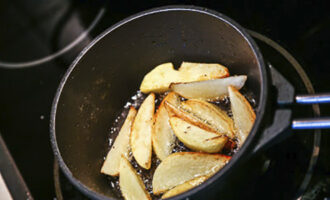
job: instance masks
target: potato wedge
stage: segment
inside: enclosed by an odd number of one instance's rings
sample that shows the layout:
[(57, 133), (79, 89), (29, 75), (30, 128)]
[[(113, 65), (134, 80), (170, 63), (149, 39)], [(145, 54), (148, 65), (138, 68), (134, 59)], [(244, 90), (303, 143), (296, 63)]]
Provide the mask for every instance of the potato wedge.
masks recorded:
[(109, 152), (108, 153), (106, 158), (101, 169), (101, 173), (102, 173), (113, 176), (117, 176), (119, 175), (119, 171), (121, 156), (123, 155), (124, 157), (128, 159), (129, 158), (128, 153), (129, 155), (130, 145), (129, 145), (131, 130), (132, 124), (135, 118), (137, 112), (135, 108), (134, 107), (130, 107), (130, 109), (123, 125), (117, 137)]
[(217, 130), (217, 132), (224, 134), (233, 140), (234, 136), (234, 125), (233, 121), (227, 114), (227, 113), (215, 105), (207, 102), (203, 100), (192, 99), (181, 103), (181, 107), (186, 110), (192, 113), (199, 118)]
[(229, 86), (228, 88), (230, 101), (231, 103), (231, 108), (233, 113), (233, 117), (235, 125), (238, 130), (238, 134), (237, 134), (240, 145), (242, 145), (249, 134), (253, 126), (256, 116), (251, 106), (247, 100), (245, 98), (235, 87)]
[(164, 199), (172, 197), (178, 195), (191, 189), (199, 185), (204, 182), (204, 181), (208, 179), (208, 176), (200, 176), (198, 177), (193, 179), (175, 187), (172, 189), (168, 191), (162, 195), (162, 199)]
[(189, 148), (196, 151), (200, 151), (210, 153), (214, 153), (218, 152), (224, 147), (228, 140), (229, 139), (225, 136), (219, 136), (218, 134), (211, 132), (209, 132), (191, 124), (177, 117), (171, 117), (170, 119), (170, 123), (173, 130), (175, 134), (182, 143)]
[(184, 80), (191, 81), (197, 81), (209, 80), (219, 78), (227, 77), (229, 76), (229, 72), (227, 68), (219, 64), (215, 63), (199, 63), (187, 62), (183, 62), (178, 70), (180, 73), (181, 77), (181, 81), (186, 81)]
[(138, 164), (145, 169), (149, 169), (151, 165), (152, 147), (152, 141), (151, 137), (152, 133), (153, 120), (155, 107), (155, 94), (151, 93), (144, 101), (141, 105), (138, 111), (134, 121), (132, 127), (130, 142), (132, 150), (133, 155)]
[(128, 160), (124, 157), (121, 158), (120, 166), (120, 170), (119, 181), (120, 189), (125, 200), (151, 200), (151, 198), (148, 192), (146, 191), (145, 186), (142, 180), (131, 165)]
[(170, 92), (164, 99), (163, 102), (164, 100), (174, 105), (175, 106), (179, 106), (181, 102), (179, 95), (174, 92)]
[(153, 178), (152, 182), (153, 188), (153, 194), (159, 194), (165, 192), (174, 187), (199, 176), (203, 176), (205, 175), (210, 176), (217, 172), (220, 169), (229, 161), (231, 157), (219, 154), (211, 154), (195, 152), (180, 152), (178, 153), (173, 153), (160, 163), (160, 164), (156, 169)]
[(152, 92), (161, 93), (167, 91), (169, 88), (170, 83), (178, 81), (180, 81), (180, 72), (174, 69), (174, 67), (172, 63), (165, 63), (160, 65), (159, 65), (152, 70), (147, 74), (145, 75), (140, 87), (141, 92), (146, 93)]
[(155, 114), (155, 118), (152, 135), (152, 141), (153, 149), (158, 158), (161, 160), (165, 159), (166, 157), (172, 153), (172, 150), (174, 146), (175, 138), (174, 134), (171, 127), (169, 123), (169, 116), (164, 103), (166, 101), (173, 103), (174, 105), (178, 105), (180, 104), (180, 100), (179, 96), (175, 93), (171, 92), (164, 98)]
[(242, 75), (239, 76), (232, 76), (224, 78), (211, 80), (200, 81), (185, 83), (173, 83), (169, 86), (171, 90), (188, 99), (199, 99), (211, 101), (220, 98), (228, 93), (227, 87), (230, 85), (234, 86), (235, 88), (239, 89), (243, 87), (248, 76)]
[(202, 120), (192, 114), (181, 108), (181, 106), (175, 106), (172, 104), (166, 101), (165, 102), (165, 107), (168, 112), (170, 117), (175, 116), (176, 116), (186, 121), (207, 131), (217, 133), (217, 130), (208, 124), (207, 124)]
[(183, 62), (179, 70), (175, 70), (172, 63), (166, 63), (159, 65), (152, 70), (147, 74), (145, 76), (141, 84), (140, 88), (141, 92), (146, 93), (152, 92), (159, 93), (163, 92), (168, 91), (171, 83), (176, 82), (188, 82), (206, 80), (225, 77), (229, 75), (227, 68), (219, 64), (215, 64), (193, 63)]

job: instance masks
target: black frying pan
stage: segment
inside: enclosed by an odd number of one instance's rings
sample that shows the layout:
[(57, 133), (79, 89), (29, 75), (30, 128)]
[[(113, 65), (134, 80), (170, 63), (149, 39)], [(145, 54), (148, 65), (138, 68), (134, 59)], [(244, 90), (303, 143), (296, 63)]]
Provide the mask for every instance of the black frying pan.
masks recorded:
[[(143, 76), (159, 63), (172, 62), (177, 66), (183, 61), (220, 63), (228, 67), (231, 74), (245, 74), (249, 76), (245, 86), (255, 95), (258, 106), (256, 110), (257, 118), (249, 136), (240, 150), (225, 167), (203, 184), (172, 199), (181, 199), (187, 197), (194, 199), (217, 199), (230, 182), (232, 173), (247, 158), (285, 135), (290, 124), (291, 113), (289, 109), (281, 108), (277, 105), (292, 103), (294, 98), (294, 88), (274, 69), (266, 69), (260, 52), (254, 41), (241, 26), (226, 16), (211, 10), (190, 6), (172, 6), (153, 9), (132, 16), (118, 23), (111, 27), (98, 37), (81, 53), (68, 70), (60, 84), (53, 104), (51, 118), (51, 141), (55, 154), (64, 173), (74, 185), (88, 196), (94, 199), (116, 199), (108, 184), (106, 177), (99, 172), (108, 148), (108, 129), (112, 122), (127, 100), (138, 88)], [(273, 90), (267, 80), (277, 88)]]

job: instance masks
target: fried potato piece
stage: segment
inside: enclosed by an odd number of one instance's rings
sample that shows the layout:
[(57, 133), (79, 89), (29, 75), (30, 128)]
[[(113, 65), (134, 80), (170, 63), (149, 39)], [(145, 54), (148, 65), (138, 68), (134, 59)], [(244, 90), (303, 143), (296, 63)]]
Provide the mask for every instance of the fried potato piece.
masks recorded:
[(173, 130), (175, 134), (182, 143), (189, 148), (196, 151), (200, 151), (210, 153), (214, 153), (218, 152), (224, 147), (228, 140), (229, 139), (225, 136), (219, 136), (218, 134), (211, 132), (209, 132), (191, 124), (177, 117), (171, 117), (170, 119), (170, 123)]
[(174, 67), (172, 63), (165, 63), (160, 65), (159, 65), (145, 75), (140, 87), (141, 92), (146, 93), (152, 92), (159, 93), (166, 92), (169, 88), (170, 83), (179, 81), (180, 80), (180, 72), (174, 69)]
[(234, 125), (233, 121), (227, 114), (227, 113), (215, 105), (207, 102), (203, 100), (193, 99), (192, 99), (181, 103), (181, 107), (186, 110), (192, 113), (210, 126), (214, 128), (219, 133), (224, 134), (233, 140), (234, 136)]
[(256, 116), (251, 106), (247, 100), (245, 98), (235, 87), (231, 86), (228, 87), (230, 101), (231, 103), (231, 108), (233, 113), (233, 117), (235, 125), (238, 130), (238, 135), (237, 135), (240, 145), (242, 145), (249, 134), (253, 126)]
[[(187, 111), (181, 108), (181, 106), (175, 106), (172, 104), (166, 101), (165, 102), (165, 107), (168, 112), (170, 117), (175, 116), (176, 116), (194, 125), (199, 127), (204, 130), (212, 132), (217, 133), (217, 130), (213, 127), (208, 124), (207, 124), (199, 118), (195, 116)], [(221, 134), (220, 132), (219, 134)]]
[(142, 180), (131, 165), (128, 160), (124, 157), (121, 158), (120, 166), (120, 170), (119, 181), (120, 189), (125, 200), (151, 200), (151, 198), (149, 194), (146, 190)]
[(117, 176), (119, 175), (119, 171), (121, 156), (125, 156), (125, 158), (129, 158), (128, 153), (129, 155), (130, 146), (129, 144), (131, 131), (131, 127), (134, 120), (137, 112), (135, 108), (131, 106), (125, 121), (117, 137), (109, 152), (108, 153), (106, 158), (101, 169), (101, 173), (102, 173), (113, 176)]
[(160, 163), (160, 164), (156, 169), (153, 178), (152, 182), (153, 188), (153, 194), (159, 194), (165, 192), (175, 187), (199, 176), (210, 176), (216, 173), (220, 169), (229, 161), (231, 157), (219, 154), (211, 154), (195, 152), (181, 152), (179, 153), (173, 153)]
[(240, 75), (238, 76), (232, 76), (218, 79), (201, 81), (189, 82), (185, 82), (171, 83), (170, 88), (171, 90), (188, 99), (200, 99), (204, 100), (211, 101), (218, 99), (229, 93), (228, 92), (227, 87), (230, 85), (234, 86), (235, 88), (239, 89), (243, 87), (247, 78), (248, 77), (244, 75)]
[(181, 81), (183, 81), (187, 80), (187, 82), (194, 81), (198, 81), (209, 80), (219, 78), (223, 78), (229, 76), (229, 72), (227, 68), (217, 63), (199, 63), (187, 62), (183, 62), (178, 70), (180, 73), (181, 77)]
[(143, 93), (147, 93), (151, 92), (160, 93), (168, 91), (171, 83), (178, 82), (187, 82), (207, 80), (229, 76), (228, 69), (220, 64), (193, 63), (189, 62), (183, 62), (179, 70), (175, 70), (172, 63), (165, 63), (157, 66), (147, 74), (145, 75), (140, 87), (140, 89)]
[(132, 129), (130, 141), (132, 152), (135, 159), (140, 166), (146, 169), (149, 169), (151, 165), (152, 147), (152, 131), (153, 121), (155, 106), (155, 94), (151, 93), (144, 101), (141, 105), (138, 111), (132, 126)]
[(154, 151), (157, 156), (160, 160), (164, 159), (172, 153), (172, 150), (174, 146), (175, 138), (174, 134), (171, 127), (169, 123), (169, 115), (165, 107), (165, 101), (167, 101), (173, 104), (174, 105), (180, 105), (180, 100), (179, 96), (175, 93), (171, 92), (164, 98), (159, 107), (155, 115), (155, 120), (153, 128), (152, 137), (152, 142)]
[(180, 185), (179, 185), (168, 191), (162, 195), (162, 199), (164, 199), (172, 197), (178, 195), (191, 189), (199, 185), (204, 182), (204, 181), (208, 179), (208, 176), (202, 176), (195, 178)]

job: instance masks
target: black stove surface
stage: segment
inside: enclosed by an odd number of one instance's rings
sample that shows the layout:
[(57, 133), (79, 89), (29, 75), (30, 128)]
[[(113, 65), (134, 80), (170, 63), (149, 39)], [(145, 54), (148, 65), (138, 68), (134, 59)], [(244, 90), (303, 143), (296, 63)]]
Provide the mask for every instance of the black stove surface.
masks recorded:
[[(302, 66), (311, 81), (316, 92), (330, 92), (330, 65), (328, 61), (328, 52), (330, 52), (330, 20), (329, 5), (320, 1), (274, 1), (270, 3), (266, 3), (227, 1), (134, 1), (118, 3), (112, 1), (92, 0), (45, 0), (41, 1), (13, 0), (0, 0), (0, 85), (0, 131), (8, 147), (32, 194), (35, 199), (52, 199), (62, 193), (64, 199), (80, 199), (84, 198), (59, 172), (54, 160), (49, 140), (49, 121), (50, 109), (55, 92), (60, 81), (67, 68), (80, 51), (94, 38), (108, 27), (123, 18), (140, 11), (153, 7), (172, 4), (192, 4), (214, 9), (234, 19), (243, 26), (271, 39), (289, 51)], [(290, 139), (276, 146), (264, 155), (266, 161), (264, 173), (252, 185), (256, 188), (252, 193), (248, 188), (242, 194), (259, 199), (292, 199), (298, 194), (299, 190), (305, 179), (314, 145), (315, 139), (312, 130), (305, 134), (296, 133)], [(307, 191), (301, 199), (323, 199), (330, 196), (330, 166), (328, 158), (330, 149), (328, 131), (323, 130), (322, 136), (320, 156)], [(280, 71), (296, 88), (299, 93), (306, 93), (307, 89), (298, 73), (281, 53), (252, 33), (261, 49), (266, 61)], [(312, 106), (294, 107), (296, 115), (302, 117), (313, 116)], [(330, 116), (330, 105), (321, 105), (321, 116)], [(56, 183), (56, 179), (60, 179), (61, 187)]]

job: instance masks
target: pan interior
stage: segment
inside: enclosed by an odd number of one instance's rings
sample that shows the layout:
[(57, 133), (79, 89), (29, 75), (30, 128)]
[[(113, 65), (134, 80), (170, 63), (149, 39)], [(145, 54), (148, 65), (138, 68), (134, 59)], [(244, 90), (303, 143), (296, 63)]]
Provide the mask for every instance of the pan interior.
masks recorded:
[(138, 88), (145, 74), (159, 64), (172, 61), (177, 68), (182, 61), (220, 63), (228, 67), (231, 74), (244, 74), (248, 75), (247, 87), (253, 92), (258, 102), (261, 91), (261, 76), (259, 63), (252, 49), (244, 37), (230, 25), (218, 17), (202, 12), (194, 10), (162, 10), (161, 11), (145, 14), (136, 18), (123, 22), (116, 29), (109, 29), (107, 34), (98, 41), (75, 63), (75, 67), (69, 75), (64, 85), (58, 101), (56, 115), (56, 138), (60, 154), (65, 164), (72, 174), (65, 172), (68, 176), (72, 176), (94, 192), (110, 197), (115, 197), (110, 188), (106, 177), (99, 172), (108, 148), (108, 140), (109, 128), (121, 109), (130, 97)]

